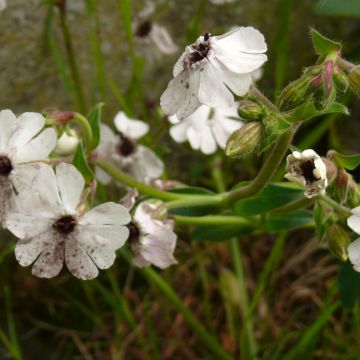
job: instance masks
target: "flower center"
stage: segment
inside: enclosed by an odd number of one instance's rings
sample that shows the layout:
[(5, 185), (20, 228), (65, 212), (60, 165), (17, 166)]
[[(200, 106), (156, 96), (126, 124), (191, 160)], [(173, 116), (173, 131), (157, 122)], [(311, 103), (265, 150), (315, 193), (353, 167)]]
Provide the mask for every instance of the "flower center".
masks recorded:
[(0, 174), (1, 176), (5, 176), (9, 175), (13, 168), (11, 161), (7, 156), (0, 155)]
[(314, 176), (315, 165), (313, 160), (309, 160), (302, 162), (300, 166), (302, 173), (302, 174), (307, 182), (313, 182), (318, 180), (318, 178)]
[(136, 144), (131, 140), (122, 134), (120, 132), (120, 142), (117, 146), (117, 150), (120, 155), (125, 157), (129, 156), (134, 153), (134, 152), (136, 148)]
[(135, 36), (142, 38), (148, 36), (152, 29), (152, 24), (150, 20), (146, 20), (146, 21), (141, 22), (138, 27), (137, 27), (135, 32)]
[(72, 216), (70, 215), (66, 215), (56, 220), (52, 225), (52, 226), (55, 230), (61, 234), (66, 235), (70, 234), (74, 229), (77, 223), (76, 219)]
[(198, 44), (192, 45), (193, 52), (189, 54), (189, 60), (190, 66), (195, 63), (199, 61), (200, 61), (206, 57), (209, 51), (210, 47), (208, 41), (211, 35), (210, 33), (206, 33), (204, 36), (204, 41)]
[(138, 227), (137, 226), (134, 222), (132, 222), (127, 225), (127, 226), (129, 230), (129, 236), (128, 240), (130, 244), (134, 244), (138, 239), (140, 235), (140, 231)]

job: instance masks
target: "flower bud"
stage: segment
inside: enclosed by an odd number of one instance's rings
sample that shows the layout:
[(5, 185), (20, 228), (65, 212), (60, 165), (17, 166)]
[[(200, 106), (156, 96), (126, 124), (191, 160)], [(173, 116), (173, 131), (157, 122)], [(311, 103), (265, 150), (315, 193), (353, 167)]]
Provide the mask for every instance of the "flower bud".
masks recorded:
[(73, 119), (75, 115), (75, 113), (70, 111), (61, 111), (57, 109), (51, 108), (49, 109), (45, 109), (43, 112), (48, 124), (53, 125), (61, 126), (65, 125)]
[(333, 77), (335, 84), (336, 88), (339, 92), (344, 93), (346, 92), (349, 86), (349, 81), (348, 77), (342, 70), (338, 69), (334, 72), (334, 76)]
[(264, 113), (264, 108), (259, 104), (252, 101), (245, 100), (241, 102), (238, 109), (238, 113), (240, 117), (246, 120), (261, 120), (265, 112)]
[(67, 129), (69, 130), (64, 131), (62, 135), (58, 138), (56, 146), (54, 150), (55, 153), (66, 156), (74, 153), (78, 145), (79, 141), (79, 139), (75, 131), (71, 129)]
[(358, 66), (353, 67), (349, 74), (349, 83), (350, 87), (355, 94), (359, 97), (360, 97), (360, 65), (356, 65)]
[(226, 156), (233, 158), (237, 158), (245, 155), (251, 152), (259, 145), (262, 135), (263, 130), (263, 126), (261, 122), (252, 122), (245, 125), (230, 135), (227, 142), (225, 152)]
[(331, 224), (328, 228), (325, 235), (325, 238), (328, 242), (329, 249), (333, 255), (342, 261), (346, 261), (348, 258), (347, 252), (347, 248), (350, 243), (349, 237), (345, 230), (338, 224)]

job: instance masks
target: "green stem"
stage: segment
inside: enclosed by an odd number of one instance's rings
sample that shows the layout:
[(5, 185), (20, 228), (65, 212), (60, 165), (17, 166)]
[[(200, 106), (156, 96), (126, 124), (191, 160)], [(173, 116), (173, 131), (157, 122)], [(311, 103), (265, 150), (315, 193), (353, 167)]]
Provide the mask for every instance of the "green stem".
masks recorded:
[(247, 198), (253, 196), (259, 192), (264, 189), (271, 179), (276, 172), (284, 157), (292, 140), (293, 136), (295, 132), (299, 125), (295, 125), (292, 129), (281, 135), (278, 141), (273, 148), (264, 163), (261, 169), (255, 179), (248, 185), (234, 190), (228, 193), (226, 197), (225, 202), (229, 207), (235, 202), (241, 199)]
[(270, 110), (275, 112), (279, 112), (279, 110), (276, 106), (276, 105), (271, 102), (264, 94), (253, 85), (251, 88), (250, 93), (249, 95), (253, 97), (268, 108)]
[(218, 155), (214, 157), (211, 170), (212, 172), (212, 177), (215, 185), (218, 192), (225, 192), (226, 188), (222, 172), (222, 157)]
[(80, 112), (85, 113), (86, 111), (86, 104), (81, 81), (76, 61), (70, 33), (66, 18), (66, 12), (65, 7), (59, 7), (60, 13), (60, 24), (63, 36), (65, 48), (66, 48), (67, 55), (70, 68), (76, 93), (77, 98), (77, 102), (79, 107)]
[(350, 209), (344, 206), (339, 204), (328, 196), (324, 195), (319, 198), (320, 200), (321, 201), (329, 205), (336, 211), (341, 214), (345, 217), (349, 216), (352, 214)]
[(244, 347), (243, 351), (245, 355), (242, 357), (245, 359), (256, 359), (257, 349), (257, 345), (251, 318), (246, 315), (249, 313), (249, 304), (248, 291), (246, 285), (246, 278), (244, 273), (243, 264), (241, 254), (237, 238), (230, 239), (230, 246), (233, 263), (234, 263), (235, 273), (238, 280), (239, 288), (241, 292), (242, 304), (244, 327), (243, 337), (244, 343)]
[(191, 216), (173, 215), (176, 222), (181, 224), (198, 225), (234, 225), (239, 226), (244, 225), (248, 226), (257, 227), (257, 222), (253, 218), (249, 219), (244, 218), (239, 216), (228, 215), (211, 215), (192, 217)]
[(166, 205), (168, 209), (187, 207), (193, 207), (210, 206), (219, 207), (224, 204), (225, 197), (222, 193), (217, 195), (185, 195), (187, 196), (182, 195), (182, 197), (177, 200), (169, 201)]
[(95, 159), (95, 164), (99, 166), (116, 180), (123, 184), (136, 189), (141, 193), (146, 194), (161, 200), (167, 201), (181, 199), (187, 196), (187, 195), (173, 193), (169, 192), (165, 192), (144, 184), (130, 177), (121, 171), (121, 170), (114, 166), (106, 160), (102, 159)]
[(153, 284), (155, 284), (165, 297), (167, 297), (177, 309), (181, 313), (185, 320), (195, 332), (203, 341), (209, 349), (217, 359), (231, 360), (232, 356), (225, 351), (221, 346), (216, 338), (209, 334), (203, 326), (194, 316), (191, 312), (183, 303), (179, 297), (169, 285), (154, 271), (150, 268), (141, 269), (141, 273)]
[(91, 149), (91, 147), (93, 140), (93, 136), (92, 129), (89, 123), (88, 119), (79, 113), (75, 113), (74, 116), (75, 117), (71, 120), (78, 124), (81, 128), (85, 139), (86, 147), (87, 149)]

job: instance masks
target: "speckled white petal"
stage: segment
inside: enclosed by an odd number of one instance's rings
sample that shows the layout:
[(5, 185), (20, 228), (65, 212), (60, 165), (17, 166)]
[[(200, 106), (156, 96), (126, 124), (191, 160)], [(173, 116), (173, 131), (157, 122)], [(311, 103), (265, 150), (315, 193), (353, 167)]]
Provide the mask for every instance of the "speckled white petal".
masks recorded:
[(49, 218), (40, 216), (39, 212), (36, 211), (32, 214), (26, 214), (19, 212), (9, 212), (6, 219), (6, 226), (16, 237), (24, 239), (25, 238), (31, 238), (46, 231), (50, 229), (50, 225)]
[(360, 234), (360, 217), (356, 215), (352, 215), (347, 219), (347, 223), (350, 228), (355, 232), (358, 234)]
[(94, 263), (91, 259), (85, 252), (83, 248), (76, 239), (69, 239), (66, 243), (65, 250), (65, 261), (68, 268), (71, 273), (76, 277), (83, 280), (88, 280), (93, 279), (97, 277), (99, 273), (98, 269)]
[(43, 250), (44, 244), (51, 240), (52, 234), (53, 233), (51, 230), (46, 232), (40, 233), (32, 238), (28, 239), (20, 239), (17, 243), (15, 249), (15, 254), (16, 258), (20, 265), (26, 267), (33, 263), (38, 257)]
[(45, 118), (39, 113), (33, 113), (27, 112), (29, 113), (24, 113), (17, 118), (16, 127), (9, 140), (8, 145), (10, 147), (20, 147), (26, 145), (34, 136), (38, 134), (45, 124)]
[(0, 111), (0, 151), (4, 151), (7, 150), (7, 144), (11, 134), (14, 130), (16, 123), (16, 117), (14, 113), (10, 110), (4, 110)]
[(233, 96), (229, 90), (227, 89), (222, 81), (221, 74), (210, 62), (207, 65), (203, 67), (203, 70), (200, 74), (200, 81), (199, 90), (198, 94), (200, 103), (205, 104), (211, 107), (230, 107), (234, 104), (234, 100)]
[(52, 128), (47, 128), (41, 133), (24, 146), (17, 148), (16, 152), (15, 157), (17, 163), (23, 163), (33, 161), (38, 161), (46, 159), (49, 155), (55, 148), (57, 139), (55, 130)]
[(354, 265), (356, 266), (360, 266), (360, 239), (358, 239), (350, 243), (350, 244), (347, 249), (350, 262)]
[(173, 79), (169, 83), (167, 88), (160, 98), (160, 104), (164, 112), (168, 115), (176, 115), (179, 120), (183, 120), (194, 112), (200, 105), (198, 97), (200, 80), (200, 69), (198, 68), (193, 70), (184, 70)]
[(175, 77), (181, 73), (184, 69), (184, 61), (189, 52), (186, 51), (185, 50), (175, 64), (173, 70), (173, 76)]
[(243, 96), (246, 95), (249, 90), (252, 83), (252, 79), (250, 74), (237, 74), (225, 69), (222, 72), (222, 78), (226, 86), (234, 93), (239, 96)]
[(76, 207), (79, 203), (80, 199), (84, 186), (84, 180), (81, 174), (73, 165), (65, 163), (60, 163), (56, 168), (56, 177), (60, 195), (64, 209), (69, 214), (74, 213)]
[(115, 117), (114, 122), (117, 129), (117, 130), (126, 136), (132, 139), (138, 139), (145, 135), (149, 130), (149, 125), (144, 122), (140, 120), (132, 119), (128, 118), (124, 112), (118, 112), (116, 116)]
[(84, 225), (123, 225), (127, 224), (131, 221), (131, 217), (128, 210), (123, 206), (119, 204), (111, 202), (107, 202), (95, 207), (88, 212), (83, 216), (79, 219), (79, 224)]
[(62, 268), (64, 260), (64, 239), (60, 236), (54, 233), (50, 236), (44, 241), (41, 255), (37, 259), (34, 264), (32, 270), (32, 274), (40, 278), (52, 278), (58, 275)]

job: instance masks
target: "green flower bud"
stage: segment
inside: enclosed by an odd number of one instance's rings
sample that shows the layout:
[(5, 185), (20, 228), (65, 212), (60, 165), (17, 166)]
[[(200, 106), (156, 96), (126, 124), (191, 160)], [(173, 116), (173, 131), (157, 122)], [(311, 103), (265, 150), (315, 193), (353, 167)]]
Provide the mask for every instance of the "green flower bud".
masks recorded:
[(346, 261), (348, 257), (347, 252), (347, 248), (350, 243), (349, 237), (345, 230), (338, 224), (333, 224), (328, 227), (325, 236), (328, 242), (329, 249), (333, 255), (342, 261)]
[(358, 65), (353, 68), (352, 69), (349, 74), (349, 83), (350, 87), (355, 94), (359, 97), (360, 97), (360, 65)]
[(335, 71), (333, 77), (336, 87), (336, 88), (339, 92), (344, 93), (347, 91), (349, 85), (349, 81), (348, 76), (341, 70), (337, 70), (339, 71)]
[(253, 122), (246, 124), (242, 127), (234, 132), (229, 138), (226, 145), (225, 153), (227, 157), (234, 158), (238, 158), (242, 156), (246, 155), (253, 151), (259, 144), (261, 140), (263, 130), (263, 126), (261, 122)]
[(246, 120), (261, 120), (265, 113), (263, 106), (259, 104), (252, 101), (246, 100), (242, 101), (241, 101), (238, 109), (238, 113), (240, 117)]

